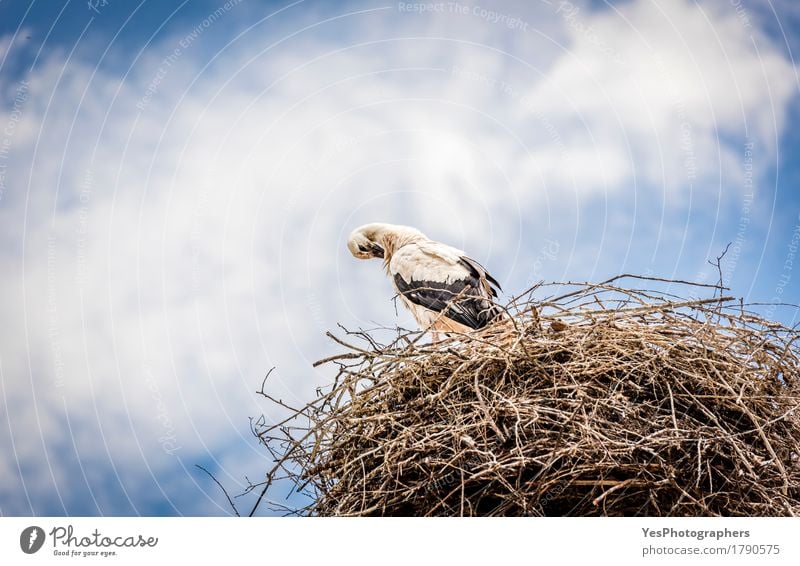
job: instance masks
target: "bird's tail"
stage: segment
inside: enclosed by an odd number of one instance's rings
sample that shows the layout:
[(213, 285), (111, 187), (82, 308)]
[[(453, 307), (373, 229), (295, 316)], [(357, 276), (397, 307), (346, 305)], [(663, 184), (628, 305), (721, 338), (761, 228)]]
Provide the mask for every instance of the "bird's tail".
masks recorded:
[(511, 316), (501, 306), (489, 301), (485, 301), (485, 307), (478, 313), (479, 328), (483, 328), (504, 319), (507, 319)]

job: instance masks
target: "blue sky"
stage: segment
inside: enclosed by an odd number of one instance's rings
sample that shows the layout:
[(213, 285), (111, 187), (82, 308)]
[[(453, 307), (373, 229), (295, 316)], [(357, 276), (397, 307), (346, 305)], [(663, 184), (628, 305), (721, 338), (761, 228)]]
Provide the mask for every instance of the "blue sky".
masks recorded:
[[(791, 255), (800, 241), (800, 148), (797, 55), (800, 12), (790, 1), (687, 1), (439, 3), (424, 13), (398, 2), (120, 2), (0, 2), (0, 343), (0, 449), (0, 515), (199, 515), (228, 513), (222, 494), (195, 464), (211, 471), (235, 494), (271, 464), (249, 433), (249, 417), (278, 417), (255, 393), (265, 372), (274, 365), (273, 393), (298, 405), (332, 377), (311, 363), (336, 351), (323, 334), (340, 323), (352, 328), (412, 323), (406, 312), (394, 313), (389, 285), (377, 264), (354, 262), (343, 239), (357, 224), (380, 220), (414, 225), (434, 237), (462, 248), (488, 266), (511, 295), (540, 280), (602, 280), (625, 271), (713, 283), (717, 275), (707, 262), (732, 243), (722, 267), (733, 294), (757, 303), (800, 303), (799, 259)], [(798, 308), (764, 305), (761, 311), (789, 325), (798, 324)]]

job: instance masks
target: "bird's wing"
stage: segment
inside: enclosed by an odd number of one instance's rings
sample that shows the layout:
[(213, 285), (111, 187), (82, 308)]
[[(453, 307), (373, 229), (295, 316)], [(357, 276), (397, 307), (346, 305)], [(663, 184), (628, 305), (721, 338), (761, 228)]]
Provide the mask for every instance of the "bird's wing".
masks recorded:
[(497, 297), (497, 292), (498, 290), (502, 291), (502, 287), (496, 279), (490, 275), (482, 265), (473, 259), (463, 255), (459, 258), (474, 272), (475, 276), (479, 278), (484, 286), (488, 294), (493, 297)]
[(467, 257), (460, 251), (447, 245), (429, 241), (409, 244), (398, 249), (388, 266), (398, 292), (412, 303), (442, 314), (448, 318), (474, 329), (483, 328), (501, 312), (492, 302), (492, 297), (497, 295), (492, 284), (499, 286), (481, 265)]

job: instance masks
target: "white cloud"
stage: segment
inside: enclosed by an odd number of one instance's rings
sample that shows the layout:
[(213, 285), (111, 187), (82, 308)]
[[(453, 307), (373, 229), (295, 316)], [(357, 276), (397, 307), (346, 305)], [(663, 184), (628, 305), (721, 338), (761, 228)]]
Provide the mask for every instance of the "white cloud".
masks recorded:
[[(579, 9), (561, 10), (572, 39), (564, 56), (558, 60), (545, 79), (533, 86), (529, 95), (530, 105), (553, 121), (567, 146), (576, 149), (575, 170), (594, 171), (592, 159), (609, 160), (605, 176), (594, 181), (579, 179), (584, 188), (620, 190), (635, 179), (647, 187), (685, 188), (698, 179), (717, 184), (720, 167), (741, 171), (744, 137), (749, 136), (766, 155), (775, 152), (775, 139), (784, 129), (786, 104), (794, 92), (793, 66), (754, 28), (744, 28), (732, 8), (681, 2), (631, 2), (617, 9), (597, 13)], [(741, 187), (741, 173), (729, 179)], [(574, 158), (572, 149), (566, 159)]]
[[(333, 348), (322, 336), (339, 321), (350, 326), (394, 323), (389, 286), (376, 265), (354, 263), (341, 245), (350, 228), (372, 219), (411, 223), (488, 261), (511, 286), (530, 278), (543, 233), (558, 233), (563, 251), (551, 268), (586, 274), (597, 267), (601, 238), (618, 267), (631, 235), (620, 221), (604, 227), (595, 202), (605, 200), (611, 216), (637, 192), (655, 202), (685, 184), (678, 101), (689, 123), (698, 177), (741, 162), (735, 142), (720, 141), (718, 134), (742, 137), (742, 112), (764, 156), (776, 150), (769, 140), (782, 130), (791, 85), (789, 64), (760, 37), (758, 57), (730, 14), (675, 2), (657, 8), (638, 0), (611, 12), (579, 11), (579, 20), (626, 60), (623, 66), (551, 7), (508, 6), (530, 24), (529, 31), (510, 31), (473, 15), (413, 16), (390, 11), (346, 18), (320, 30), (268, 49), (276, 38), (254, 29), (203, 70), (202, 40), (195, 43), (166, 72), (148, 99), (142, 99), (182, 33), (155, 44), (125, 80), (73, 58), (62, 75), (61, 56), (52, 56), (31, 75), (31, 94), (13, 141), (15, 163), (0, 210), (0, 230), (7, 246), (0, 250), (0, 319), (15, 322), (0, 329), (4, 392), (26, 483), (49, 495), (56, 486), (70, 504), (78, 461), (92, 471), (99, 495), (120, 491), (107, 474), (112, 462), (138, 505), (154, 501), (135, 495), (152, 473), (182, 511), (208, 511), (208, 500), (171, 478), (176, 469), (235, 444), (238, 453), (224, 456), (228, 477), (243, 477), (229, 462), (251, 469), (266, 468), (268, 460), (248, 438), (246, 418), (264, 410), (254, 391), (267, 368), (278, 365), (276, 386), (293, 403), (306, 398), (326, 377), (309, 366)], [(2, 512), (26, 512), (17, 483), (0, 486)], [(287, 29), (299, 29), (305, 16), (286, 15)], [(586, 230), (601, 237), (579, 240)], [(665, 32), (664, 20), (681, 26)], [(65, 429), (65, 406), (73, 429)], [(708, 46), (713, 31), (720, 43)], [(10, 440), (0, 436), (5, 454)]]

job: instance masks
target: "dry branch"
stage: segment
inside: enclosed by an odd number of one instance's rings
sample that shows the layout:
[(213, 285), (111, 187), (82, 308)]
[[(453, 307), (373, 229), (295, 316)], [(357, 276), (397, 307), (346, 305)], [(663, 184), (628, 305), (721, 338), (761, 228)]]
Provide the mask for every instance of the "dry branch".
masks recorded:
[[(596, 285), (571, 285), (556, 298), (533, 302), (530, 294), (547, 292), (549, 286), (539, 286), (509, 304), (513, 319), (475, 334), (457, 336), (435, 345), (420, 342), (416, 333), (406, 333), (385, 347), (367, 333), (349, 332), (346, 339), (334, 338), (346, 351), (323, 361), (339, 368), (334, 385), (278, 425), (261, 425), (255, 432), (277, 460), (264, 485), (264, 492), (278, 477), (289, 477), (314, 501), (301, 513), (315, 515), (546, 515), (753, 516), (800, 515), (800, 359), (798, 331), (764, 320), (727, 297), (689, 299), (664, 292), (626, 289), (616, 279)], [(688, 296), (708, 292), (707, 286), (690, 286)], [(647, 284), (687, 284), (646, 278)]]

